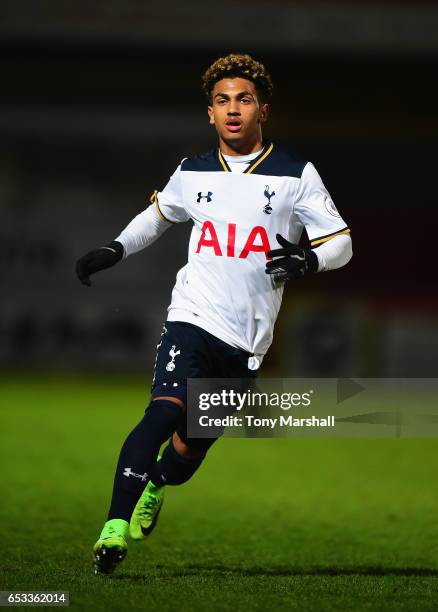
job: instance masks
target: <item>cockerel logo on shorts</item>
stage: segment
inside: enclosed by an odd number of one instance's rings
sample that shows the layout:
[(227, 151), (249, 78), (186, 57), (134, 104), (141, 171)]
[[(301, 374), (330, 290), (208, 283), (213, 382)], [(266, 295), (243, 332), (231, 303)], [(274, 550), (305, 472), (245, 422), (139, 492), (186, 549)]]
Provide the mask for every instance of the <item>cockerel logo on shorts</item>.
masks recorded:
[(181, 352), (180, 350), (176, 350), (176, 344), (175, 346), (174, 344), (169, 352), (170, 357), (171, 355), (171, 359), (166, 365), (166, 370), (170, 372), (174, 370), (176, 366), (174, 361), (176, 356), (178, 356)]

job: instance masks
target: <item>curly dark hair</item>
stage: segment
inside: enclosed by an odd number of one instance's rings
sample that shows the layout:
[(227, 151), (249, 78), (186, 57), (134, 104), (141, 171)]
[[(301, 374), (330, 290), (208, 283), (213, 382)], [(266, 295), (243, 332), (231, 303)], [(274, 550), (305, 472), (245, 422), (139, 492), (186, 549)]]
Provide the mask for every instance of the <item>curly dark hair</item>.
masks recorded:
[(255, 85), (256, 89), (264, 101), (270, 98), (272, 94), (273, 88), (271, 77), (263, 64), (257, 61), (247, 54), (232, 54), (225, 57), (218, 58), (206, 71), (202, 77), (202, 87), (210, 103), (212, 99), (211, 95), (215, 84), (219, 81), (225, 78), (240, 77), (252, 81)]

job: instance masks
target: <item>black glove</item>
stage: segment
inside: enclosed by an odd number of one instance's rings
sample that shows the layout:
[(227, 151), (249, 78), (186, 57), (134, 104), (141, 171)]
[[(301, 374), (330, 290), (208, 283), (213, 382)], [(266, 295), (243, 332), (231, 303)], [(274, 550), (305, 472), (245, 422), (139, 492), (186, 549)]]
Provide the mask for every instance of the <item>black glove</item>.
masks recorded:
[(90, 275), (113, 266), (122, 259), (124, 252), (123, 246), (120, 242), (114, 241), (107, 245), (91, 251), (79, 259), (76, 264), (76, 273), (79, 279), (84, 285), (91, 286)]
[(273, 275), (275, 280), (281, 282), (290, 279), (296, 279), (301, 277), (310, 272), (316, 272), (319, 264), (317, 256), (312, 250), (306, 250), (299, 246), (288, 241), (279, 234), (276, 234), (277, 241), (283, 247), (269, 251), (266, 256), (276, 258), (276, 259), (267, 262), (265, 273)]

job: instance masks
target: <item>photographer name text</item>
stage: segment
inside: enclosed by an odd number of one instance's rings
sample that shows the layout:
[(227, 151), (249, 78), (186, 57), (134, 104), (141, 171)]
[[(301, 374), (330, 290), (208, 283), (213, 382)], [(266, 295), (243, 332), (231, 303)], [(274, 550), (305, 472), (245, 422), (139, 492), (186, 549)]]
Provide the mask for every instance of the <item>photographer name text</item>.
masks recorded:
[(307, 417), (293, 417), (293, 415), (265, 418), (252, 415), (245, 415), (241, 417), (230, 415), (220, 418), (209, 417), (203, 414), (199, 419), (200, 426), (205, 427), (260, 427), (274, 429), (277, 427), (335, 427), (335, 419), (334, 415), (329, 415), (321, 418), (314, 415)]

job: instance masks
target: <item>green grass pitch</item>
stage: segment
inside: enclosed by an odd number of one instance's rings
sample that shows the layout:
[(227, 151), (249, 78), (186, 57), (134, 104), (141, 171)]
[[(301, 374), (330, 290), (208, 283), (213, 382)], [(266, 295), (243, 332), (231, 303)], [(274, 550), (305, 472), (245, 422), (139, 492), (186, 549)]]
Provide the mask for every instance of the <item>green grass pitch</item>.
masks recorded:
[(112, 577), (94, 577), (91, 565), (91, 549), (105, 517), (118, 450), (127, 432), (139, 419), (148, 400), (148, 385), (142, 380), (27, 379), (19, 378), (0, 381), (2, 475), (1, 479), (1, 590), (68, 590), (73, 610), (146, 610), (150, 611), (259, 610), (436, 610), (438, 603), (438, 444), (436, 440), (254, 439), (225, 439), (214, 446), (201, 470), (185, 486), (169, 488), (158, 526), (147, 542), (131, 543), (127, 559)]

